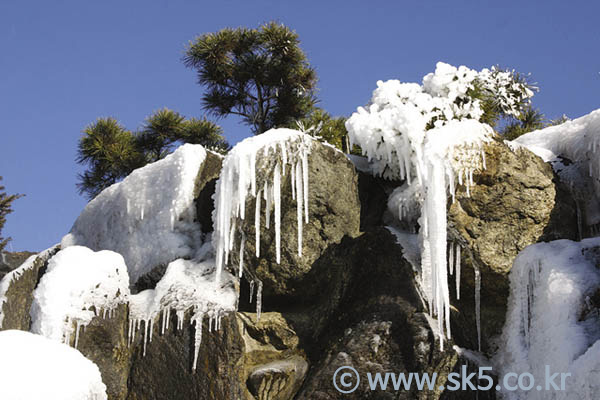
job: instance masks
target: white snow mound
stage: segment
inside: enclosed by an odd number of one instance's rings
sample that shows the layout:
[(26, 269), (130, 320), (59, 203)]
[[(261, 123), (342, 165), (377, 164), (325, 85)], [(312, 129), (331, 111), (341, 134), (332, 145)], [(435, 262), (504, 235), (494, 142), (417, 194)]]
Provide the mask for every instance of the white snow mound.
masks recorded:
[(87, 205), (76, 221), (70, 233), (62, 239), (62, 248), (74, 245), (81, 245), (96, 250), (111, 250), (120, 253), (124, 258), (129, 269), (130, 279), (134, 282), (153, 267), (167, 264), (175, 259), (191, 257), (202, 239), (198, 225), (194, 221), (196, 214), (194, 202), (194, 188), (198, 172), (206, 157), (206, 150), (200, 145), (185, 144), (163, 159), (147, 165), (134, 171), (122, 181), (111, 186), (103, 191)]
[(32, 318), (32, 332), (69, 345), (71, 336), (75, 332), (75, 348), (77, 345), (80, 327), (88, 324), (94, 316), (112, 312), (118, 305), (128, 301), (129, 293), (129, 279), (123, 257), (115, 252), (104, 250), (97, 253), (83, 246), (72, 246), (60, 251), (49, 260), (48, 267), (33, 294), (34, 299), (30, 313)]
[[(510, 289), (507, 317), (500, 342), (500, 350), (495, 360), (502, 374), (510, 372), (520, 373), (529, 372), (534, 376), (536, 383), (545, 381), (547, 365), (550, 369), (551, 375), (557, 372), (571, 374), (566, 380), (565, 391), (520, 391), (504, 393), (508, 399), (593, 399), (600, 393), (600, 314), (590, 302), (590, 298), (600, 285), (600, 271), (597, 267), (600, 238), (592, 238), (577, 242), (562, 240), (531, 245), (522, 251), (515, 260), (510, 275)], [(561, 376), (553, 381), (560, 386)]]
[(78, 351), (68, 346), (32, 333), (15, 330), (0, 331), (0, 352), (2, 359), (0, 363), (0, 398), (7, 400), (107, 400), (106, 387), (102, 381), (100, 371), (94, 363), (86, 358)]

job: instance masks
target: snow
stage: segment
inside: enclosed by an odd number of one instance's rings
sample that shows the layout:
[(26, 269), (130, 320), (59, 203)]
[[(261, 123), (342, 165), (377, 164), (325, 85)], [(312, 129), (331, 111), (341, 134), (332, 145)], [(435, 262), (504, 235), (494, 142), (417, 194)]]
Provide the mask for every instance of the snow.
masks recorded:
[(176, 329), (182, 329), (186, 311), (192, 311), (191, 321), (196, 327), (194, 368), (195, 370), (201, 339), (202, 323), (205, 315), (209, 320), (209, 326), (219, 327), (221, 318), (227, 313), (236, 311), (237, 302), (236, 278), (224, 270), (219, 281), (215, 281), (216, 272), (214, 258), (202, 261), (178, 259), (169, 264), (165, 273), (154, 289), (148, 289), (130, 297), (129, 343), (133, 342), (137, 331), (144, 322), (143, 347), (145, 356), (147, 343), (152, 340), (154, 320), (162, 313), (161, 328), (161, 335), (169, 328), (170, 315), (173, 310), (177, 317)]
[(33, 294), (33, 301), (30, 313), (32, 318), (32, 332), (69, 345), (71, 336), (75, 332), (75, 348), (77, 345), (80, 327), (89, 324), (93, 317), (113, 311), (120, 304), (127, 302), (129, 294), (129, 279), (123, 257), (116, 253), (107, 250), (96, 252), (81, 246), (72, 246), (60, 251), (50, 259), (46, 270)]
[[(391, 80), (386, 82), (379, 81), (368, 108), (360, 107), (346, 122), (351, 144), (358, 144), (372, 166), (373, 173), (391, 179), (402, 179), (407, 182), (391, 194), (387, 205), (398, 218), (409, 222), (418, 221), (421, 244), (421, 285), (429, 303), (430, 313), (437, 316), (442, 348), (445, 337), (443, 329), (450, 338), (450, 307), (447, 277), (447, 258), (446, 209), (448, 192), (454, 200), (457, 185), (463, 185), (468, 196), (473, 183), (473, 173), (485, 168), (486, 161), (483, 145), (491, 140), (494, 134), (491, 127), (478, 121), (483, 112), (479, 101), (470, 97), (469, 92), (476, 84), (497, 95), (497, 101), (507, 114), (515, 113), (518, 102), (532, 96), (528, 89), (512, 86), (509, 73), (493, 69), (477, 72), (464, 67), (457, 68), (443, 63), (438, 63), (435, 72), (425, 76), (422, 85)], [(500, 88), (520, 89), (519, 95), (508, 94)], [(460, 267), (457, 267), (457, 282), (460, 281)]]
[[(257, 232), (260, 228), (261, 195), (266, 203), (264, 208), (266, 228), (270, 228), (270, 214), (274, 208), (276, 262), (280, 263), (281, 233), (281, 186), (286, 173), (290, 173), (293, 194), (297, 204), (298, 254), (302, 255), (302, 224), (308, 222), (308, 157), (314, 138), (307, 134), (289, 129), (272, 129), (260, 135), (248, 138), (239, 143), (229, 152), (224, 160), (221, 174), (216, 186), (215, 198), (215, 210), (213, 216), (215, 231), (213, 235), (213, 242), (216, 250), (217, 280), (230, 259), (229, 255), (234, 247), (236, 236), (241, 236), (236, 229), (236, 219), (244, 220), (246, 216), (246, 199), (258, 198), (254, 215), (254, 225)], [(240, 254), (243, 254), (243, 239), (239, 238)], [(259, 233), (256, 233), (256, 243), (259, 244)], [(259, 245), (255, 254), (260, 255)]]
[[(583, 212), (585, 225), (591, 230), (600, 222), (600, 157), (598, 157), (598, 151), (600, 147), (600, 108), (582, 117), (564, 123), (528, 133), (516, 139), (513, 143), (527, 148), (539, 156), (545, 161), (550, 162), (562, 181), (566, 182)], [(593, 230), (592, 235), (598, 234)]]
[(597, 267), (598, 261), (597, 249), (600, 244), (600, 239), (592, 238), (578, 242), (560, 240), (532, 245), (523, 250), (515, 260), (510, 275), (510, 292), (507, 317), (500, 342), (500, 350), (494, 361), (502, 368), (501, 372), (530, 372), (538, 382), (544, 381), (546, 364), (555, 372), (571, 373), (571, 377), (566, 380), (567, 386), (565, 391), (522, 392), (506, 393), (509, 399), (580, 399), (595, 398), (600, 390), (600, 316), (597, 309), (589, 305), (589, 298), (600, 285), (600, 271)]
[(402, 247), (403, 251), (403, 256), (411, 265), (415, 271), (420, 271), (420, 253), (419, 240), (418, 235), (401, 231), (391, 226), (385, 226), (396, 238), (396, 242)]
[(80, 244), (95, 250), (111, 250), (122, 254), (129, 269), (129, 273), (132, 283), (157, 265), (166, 264), (178, 258), (193, 257), (196, 249), (202, 242), (201, 231), (195, 219), (194, 191), (197, 175), (206, 157), (206, 150), (200, 145), (185, 144), (163, 159), (147, 165), (134, 171), (122, 181), (111, 186), (103, 191), (87, 205), (76, 221), (70, 233), (62, 239), (62, 248)]
[(0, 328), (2, 328), (3, 321), (4, 317), (3, 308), (3, 304), (7, 301), (6, 294), (12, 282), (16, 281), (24, 272), (32, 268), (33, 268), (35, 260), (39, 257), (42, 258), (48, 258), (56, 249), (57, 245), (54, 246), (39, 253), (31, 256), (26, 260), (17, 268), (13, 270), (6, 274), (0, 282)]
[(0, 398), (8, 400), (103, 400), (107, 399), (106, 387), (102, 381), (100, 371), (94, 363), (86, 358), (77, 350), (39, 335), (17, 330), (0, 331), (0, 353), (2, 357), (0, 364), (0, 374), (2, 381), (0, 388)]

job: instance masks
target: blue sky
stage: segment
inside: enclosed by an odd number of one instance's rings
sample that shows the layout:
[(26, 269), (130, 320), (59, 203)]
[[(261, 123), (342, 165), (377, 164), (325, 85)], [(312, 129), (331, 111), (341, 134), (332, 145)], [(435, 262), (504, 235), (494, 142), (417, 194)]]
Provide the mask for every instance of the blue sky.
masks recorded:
[[(202, 116), (200, 104), (201, 87), (196, 84), (194, 73), (180, 62), (187, 43), (197, 35), (226, 27), (253, 26), (275, 19), (296, 30), (309, 60), (318, 72), (321, 106), (336, 115), (348, 115), (368, 101), (377, 80), (396, 79), (417, 83), (441, 61), (478, 69), (498, 64), (530, 74), (541, 89), (533, 101), (550, 119), (564, 114), (575, 118), (600, 107), (600, 23), (600, 3), (596, 1), (407, 1), (241, 1), (222, 0), (206, 1), (7, 1), (0, 2), (0, 173), (8, 192), (27, 194), (14, 203), (15, 212), (10, 215), (2, 235), (13, 236), (13, 250), (42, 250), (61, 240), (87, 202), (75, 191), (76, 176), (82, 169), (75, 163), (76, 145), (82, 129), (99, 116), (114, 116), (130, 129), (136, 129), (151, 112), (165, 106), (189, 116)], [(219, 121), (232, 144), (249, 135), (249, 129), (232, 118)]]

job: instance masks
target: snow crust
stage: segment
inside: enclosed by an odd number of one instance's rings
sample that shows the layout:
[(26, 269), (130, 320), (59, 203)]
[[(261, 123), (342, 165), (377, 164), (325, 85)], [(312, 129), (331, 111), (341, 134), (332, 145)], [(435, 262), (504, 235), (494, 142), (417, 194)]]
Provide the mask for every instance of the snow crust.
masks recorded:
[(15, 330), (0, 331), (0, 353), (2, 357), (0, 364), (0, 374), (2, 381), (0, 388), (0, 398), (8, 400), (107, 400), (106, 387), (102, 381), (100, 371), (94, 363), (86, 358), (78, 351), (68, 346), (32, 333)]
[(112, 250), (122, 255), (126, 262), (132, 283), (155, 266), (168, 263), (178, 258), (186, 258), (194, 256), (195, 249), (202, 243), (201, 231), (195, 221), (194, 188), (198, 172), (206, 157), (206, 150), (200, 145), (185, 144), (163, 159), (147, 165), (134, 171), (122, 181), (111, 186), (103, 191), (87, 205), (76, 221), (70, 233), (63, 238), (62, 247), (81, 245), (96, 250)]
[[(397, 217), (419, 225), (421, 257), (421, 285), (428, 301), (430, 313), (437, 316), (442, 348), (445, 337), (450, 337), (450, 307), (448, 281), (446, 208), (448, 192), (454, 200), (457, 185), (463, 185), (469, 195), (475, 172), (486, 167), (484, 144), (490, 141), (494, 134), (491, 127), (478, 121), (483, 112), (479, 101), (468, 94), (476, 85), (497, 94), (497, 101), (508, 114), (515, 114), (520, 101), (533, 95), (530, 91), (511, 82), (510, 73), (487, 69), (477, 72), (462, 66), (458, 68), (438, 62), (435, 72), (424, 76), (422, 85), (391, 80), (386, 82), (379, 81), (368, 108), (359, 107), (346, 123), (351, 143), (359, 145), (371, 164), (373, 173), (391, 179), (402, 179), (407, 182), (391, 194), (387, 205)], [(458, 283), (461, 269), (457, 268)]]
[[(539, 391), (505, 393), (508, 399), (593, 399), (600, 391), (600, 316), (597, 309), (590, 304), (590, 297), (600, 284), (600, 275), (598, 254), (599, 238), (592, 238), (577, 242), (562, 240), (531, 245), (522, 251), (515, 260), (510, 275), (510, 291), (507, 318), (500, 341), (500, 350), (495, 360), (502, 373), (515, 372), (528, 372), (534, 375), (536, 382), (544, 382), (545, 366), (550, 366), (552, 373), (558, 372), (571, 373), (571, 377), (566, 379), (566, 391)], [(560, 384), (560, 379), (555, 379), (556, 384)]]
[(246, 199), (256, 198), (254, 217), (256, 248), (256, 256), (260, 258), (260, 234), (261, 214), (264, 210), (266, 228), (270, 227), (272, 210), (275, 230), (276, 262), (280, 263), (281, 229), (281, 186), (286, 173), (290, 173), (292, 194), (297, 204), (298, 255), (302, 256), (302, 227), (308, 220), (308, 157), (314, 138), (305, 133), (289, 129), (272, 129), (262, 134), (248, 138), (237, 144), (227, 155), (223, 163), (221, 174), (216, 186), (215, 198), (215, 210), (213, 216), (215, 229), (212, 240), (216, 251), (217, 281), (220, 276), (238, 237), (240, 260), (238, 270), (241, 277), (243, 270), (243, 250), (245, 239), (242, 232), (236, 229), (237, 220), (244, 220), (246, 216)]
[(599, 233), (597, 229), (600, 219), (600, 158), (598, 152), (600, 148), (600, 108), (582, 117), (564, 123), (528, 133), (516, 139), (513, 143), (527, 148), (551, 164), (562, 180), (568, 184), (584, 217), (585, 226), (592, 230), (591, 235), (595, 236)]
[(49, 260), (47, 270), (41, 279), (33, 294), (33, 304), (30, 312), (32, 319), (32, 332), (42, 335), (48, 338), (68, 344), (73, 333), (75, 334), (75, 348), (77, 345), (80, 328), (89, 324), (94, 316), (112, 314), (118, 305), (128, 301), (129, 293), (129, 278), (123, 257), (115, 252), (105, 250), (96, 252), (81, 246), (72, 246), (60, 251)]

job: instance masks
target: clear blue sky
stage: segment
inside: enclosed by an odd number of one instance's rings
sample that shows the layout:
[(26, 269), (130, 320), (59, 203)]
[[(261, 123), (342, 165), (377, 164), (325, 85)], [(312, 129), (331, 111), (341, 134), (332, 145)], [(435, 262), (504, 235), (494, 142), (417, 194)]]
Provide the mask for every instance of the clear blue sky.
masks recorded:
[[(42, 250), (59, 241), (67, 233), (86, 202), (75, 190), (76, 176), (82, 169), (74, 162), (77, 141), (84, 126), (102, 116), (114, 116), (130, 129), (136, 129), (150, 112), (166, 106), (189, 116), (201, 116), (200, 103), (201, 88), (196, 84), (194, 72), (185, 68), (180, 60), (187, 43), (197, 35), (226, 27), (253, 26), (275, 19), (298, 31), (302, 46), (318, 73), (321, 105), (335, 115), (348, 115), (368, 101), (377, 81), (394, 78), (416, 83), (440, 61), (479, 69), (497, 64), (530, 73), (541, 89), (533, 101), (550, 119), (566, 114), (573, 119), (600, 107), (600, 6), (598, 1), (433, 1), (429, 0), (315, 1), (176, 1), (31, 1), (3, 0), (0, 4), (0, 174), (8, 191), (27, 194), (16, 202), (3, 233), (13, 237), (13, 250)], [(249, 135), (249, 128), (229, 119), (220, 121), (231, 144)]]

